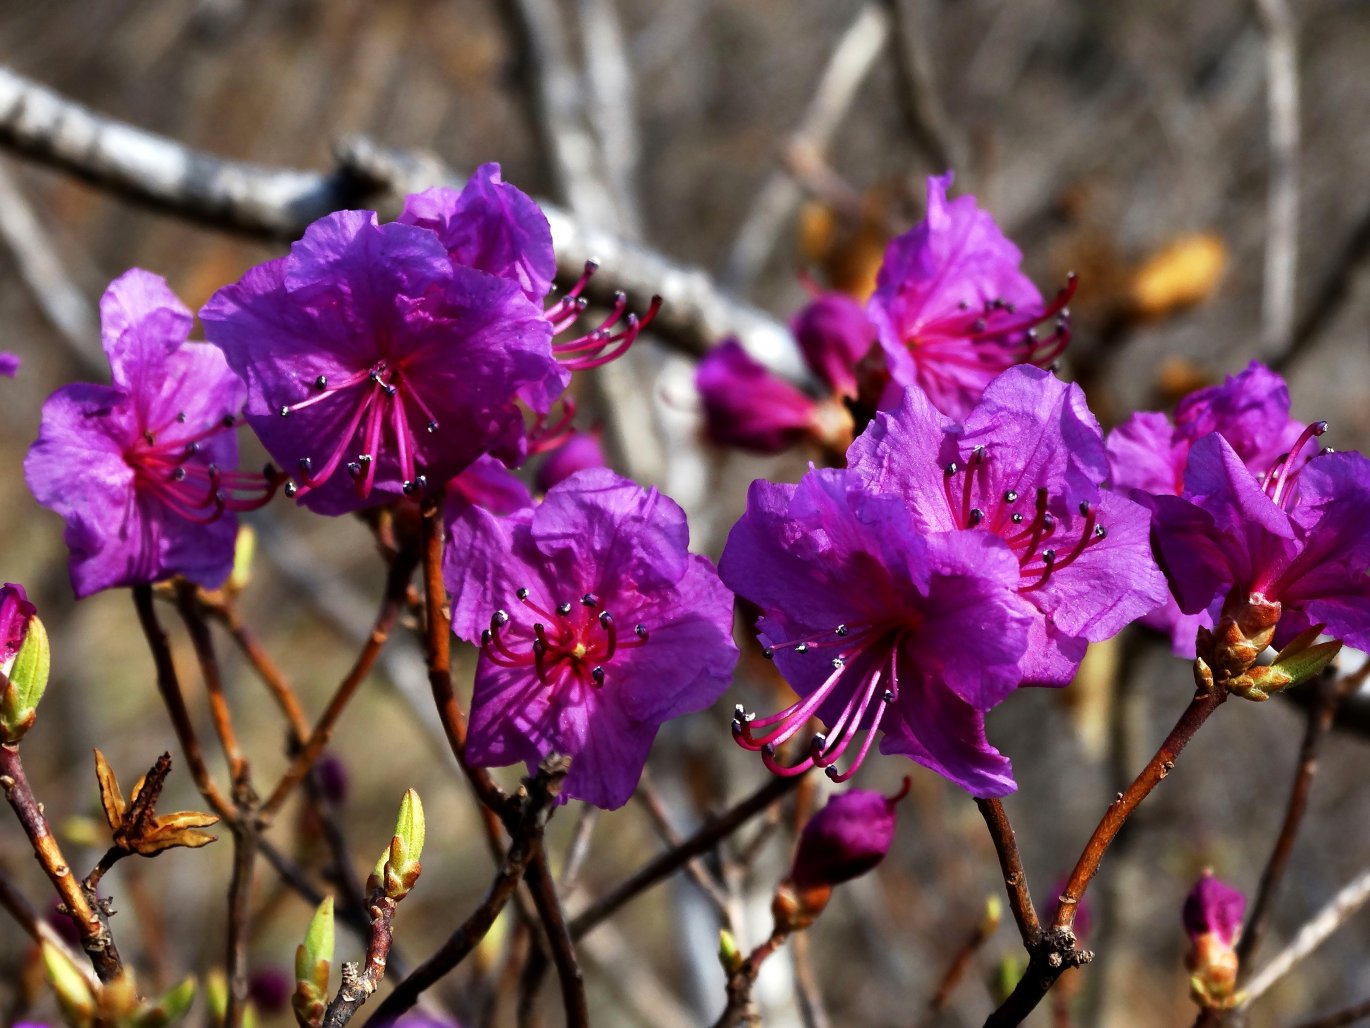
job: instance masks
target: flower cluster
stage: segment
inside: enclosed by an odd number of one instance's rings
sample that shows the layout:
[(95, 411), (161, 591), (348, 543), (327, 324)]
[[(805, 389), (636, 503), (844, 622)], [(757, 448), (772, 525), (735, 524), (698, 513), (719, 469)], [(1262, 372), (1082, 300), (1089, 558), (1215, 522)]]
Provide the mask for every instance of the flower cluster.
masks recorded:
[[(957, 419), (968, 415), (989, 383), (1004, 370), (1019, 363), (1047, 367), (1065, 350), (1070, 333), (1067, 305), (1076, 288), (1073, 275), (1049, 304), (1020, 270), (1022, 254), (971, 196), (947, 198), (951, 174), (928, 178), (926, 219), (890, 244), (878, 274), (876, 288), (864, 310), (856, 301), (836, 293), (819, 296), (799, 313), (792, 327), (819, 396), (779, 379), (749, 356), (736, 340), (727, 340), (700, 362), (696, 380), (709, 437), (714, 443), (773, 454), (808, 439), (836, 452), (849, 444), (854, 425), (849, 406), (859, 397), (868, 407), (895, 405), (905, 387), (920, 388), (938, 410)], [(858, 365), (872, 350), (884, 359), (885, 377), (858, 375)], [(1035, 327), (1054, 318), (1053, 330), (1040, 337)], [(883, 379), (891, 385), (870, 395), (873, 383)]]
[[(895, 411), (880, 414), (848, 451), (848, 470), (810, 471), (797, 486), (753, 483), (746, 513), (728, 538), (720, 566), (725, 583), (764, 612), (758, 626), (763, 643), (801, 700), (783, 712), (760, 720), (739, 710), (733, 733), (780, 774), (821, 766), (838, 782), (852, 775), (879, 732), (882, 752), (905, 754), (980, 796), (998, 796), (1015, 788), (1009, 763), (985, 738), (984, 715), (1021, 684), (1065, 685), (1091, 642), (1106, 638), (1163, 601), (1166, 585), (1149, 552), (1147, 511), (1099, 487), (1108, 471), (1101, 434), (1079, 390), (1036, 368), (1018, 367), (997, 378), (962, 425), (938, 413), (924, 393), (910, 388)], [(815, 715), (828, 726), (798, 762), (783, 766), (776, 752)], [(867, 734), (846, 771), (834, 766), (862, 731)]]

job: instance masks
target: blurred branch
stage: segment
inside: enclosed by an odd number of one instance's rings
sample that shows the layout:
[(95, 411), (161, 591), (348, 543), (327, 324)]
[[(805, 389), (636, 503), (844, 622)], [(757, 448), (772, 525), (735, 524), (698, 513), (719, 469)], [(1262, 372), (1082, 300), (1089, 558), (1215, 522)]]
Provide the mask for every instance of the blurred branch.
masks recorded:
[(1332, 725), (1339, 702), (1353, 679), (1348, 678), (1335, 682), (1323, 677), (1311, 685), (1314, 699), (1307, 711), (1307, 722), (1282, 824), (1263, 872), (1256, 895), (1236, 948), (1239, 969), (1247, 968), (1258, 947), (1306, 810), (1312, 782), (1318, 766), (1318, 755), (1323, 741)]
[(576, 956), (572, 932), (566, 922), (554, 879), (547, 861), (541, 838), (534, 839), (532, 857), (525, 871), (525, 880), (530, 890), (535, 907), (545, 929), (551, 957), (558, 974), (567, 1028), (585, 1028), (589, 1023), (587, 1003), (583, 978)]
[(1294, 967), (1323, 943), (1370, 899), (1370, 868), (1363, 871), (1334, 896), (1332, 900), (1304, 925), (1285, 948), (1256, 974), (1243, 989), (1244, 997), (1237, 1009), (1244, 1010)]
[(1266, 353), (1282, 353), (1292, 344), (1297, 263), (1299, 192), (1298, 152), (1300, 139), (1298, 70), (1294, 21), (1286, 0), (1253, 0), (1265, 36), (1268, 120), (1269, 169), (1263, 303), (1263, 347)]
[(1370, 998), (1333, 1012), (1318, 1016), (1306, 1021), (1299, 1022), (1294, 1028), (1337, 1028), (1359, 1022), (1370, 1016)]
[[(785, 150), (810, 163), (824, 155), (889, 38), (889, 17), (877, 2), (863, 4), (832, 52), (797, 127), (790, 133)], [(753, 283), (767, 260), (784, 225), (804, 197), (803, 189), (788, 161), (770, 173), (749, 207), (749, 212), (735, 236), (720, 276), (730, 288), (746, 291)]]
[[(430, 155), (384, 149), (364, 139), (343, 140), (336, 148), (337, 168), (328, 174), (279, 168), (221, 158), (97, 114), (28, 79), (0, 67), (0, 144), (18, 155), (47, 164), (125, 198), (207, 225), (278, 240), (297, 239), (308, 224), (331, 211), (368, 202), (386, 193), (405, 194), (440, 184), (458, 188), (463, 182)], [(784, 375), (800, 377), (799, 364), (788, 329), (771, 315), (722, 293), (705, 271), (673, 263), (660, 254), (583, 223), (554, 205), (541, 203), (553, 231), (561, 274), (576, 279), (588, 258), (597, 256), (605, 270), (596, 275), (586, 295), (603, 303), (618, 289), (641, 296), (662, 295), (667, 305), (653, 323), (653, 333), (689, 354), (700, 354), (723, 335), (738, 334), (754, 357)]]
[(926, 0), (883, 0), (894, 23), (893, 56), (899, 83), (896, 96), (906, 124), (914, 141), (924, 152), (937, 173), (949, 170), (961, 170), (966, 157), (966, 147), (955, 138), (948, 116), (936, 86), (926, 28)]
[(1015, 833), (1001, 802), (996, 799), (977, 799), (976, 804), (984, 819), (997, 853), (1011, 909), (1025, 947), (1031, 949), (1038, 943), (1041, 933), (1039, 919), (1031, 898), (1026, 875), (1017, 847)]

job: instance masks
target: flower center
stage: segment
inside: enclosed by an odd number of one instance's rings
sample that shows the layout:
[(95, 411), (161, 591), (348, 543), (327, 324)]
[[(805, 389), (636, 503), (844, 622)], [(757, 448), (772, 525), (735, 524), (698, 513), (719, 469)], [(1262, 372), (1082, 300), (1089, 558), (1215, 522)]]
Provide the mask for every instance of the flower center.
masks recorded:
[(953, 461), (944, 467), (944, 493), (953, 518), (961, 528), (983, 528), (1003, 538), (1020, 562), (1020, 592), (1030, 592), (1045, 586), (1052, 574), (1072, 564), (1086, 549), (1107, 538), (1107, 528), (1097, 523), (1097, 508), (1085, 500), (1078, 507), (1081, 520), (1069, 518), (1065, 523), (1050, 511), (1050, 494), (1046, 488), (1038, 488), (1030, 508), (1017, 490), (996, 491), (992, 481), (989, 450), (983, 446), (975, 446), (963, 464)]
[(562, 602), (550, 610), (532, 599), (530, 589), (521, 588), (515, 593), (526, 612), (527, 618), (516, 620), (504, 609), (495, 610), (489, 628), (481, 633), (481, 650), (486, 659), (501, 667), (532, 669), (540, 682), (549, 686), (560, 684), (568, 675), (582, 683), (597, 688), (605, 683), (606, 667), (617, 651), (644, 645), (650, 637), (647, 628), (641, 623), (635, 625), (632, 639), (620, 639), (613, 615), (601, 607), (599, 597), (587, 592), (577, 604)]
[[(738, 704), (732, 724), (734, 739), (747, 750), (761, 753), (764, 765), (775, 774), (788, 776), (800, 774), (815, 766), (824, 768), (829, 779), (840, 784), (854, 775), (869, 751), (886, 709), (898, 699), (897, 653), (905, 635), (916, 630), (922, 619), (913, 612), (898, 624), (838, 625), (831, 632), (775, 644), (762, 650), (769, 660), (782, 648), (815, 660), (829, 659), (831, 672), (815, 691), (779, 713), (761, 719)], [(778, 763), (777, 753), (834, 694), (848, 696), (845, 705), (826, 733), (817, 733), (811, 741), (805, 758), (789, 766)], [(863, 729), (867, 732), (850, 766), (840, 773), (835, 765)]]
[[(327, 400), (351, 405), (352, 413), (330, 452), (318, 462), (309, 454), (298, 459), (297, 481), (287, 484), (285, 493), (292, 497), (324, 484), (343, 462), (354, 481), (358, 499), (367, 499), (373, 487), (382, 444), (388, 439), (394, 446), (404, 492), (410, 496), (424, 489), (428, 480), (415, 468), (418, 439), (411, 423), (422, 420), (425, 432), (432, 434), (439, 429), (438, 421), (413, 384), (401, 374), (401, 368), (383, 359), (337, 382), (320, 375), (314, 382), (314, 393), (297, 403), (280, 406), (278, 413), (283, 417)], [(354, 440), (360, 438), (360, 450), (354, 450)]]
[[(1076, 290), (1078, 277), (1072, 272), (1051, 302), (1041, 309), (1024, 313), (1000, 297), (986, 301), (979, 310), (964, 301), (955, 309), (921, 325), (906, 341), (915, 360), (980, 369), (1002, 370), (1023, 362), (1046, 368), (1066, 349), (1071, 333), (1068, 305)], [(1054, 326), (1048, 334), (1039, 336), (1036, 326), (1054, 317)], [(973, 344), (967, 351), (965, 343)]]
[(201, 444), (219, 433), (234, 430), (239, 419), (230, 413), (201, 431), (186, 435), (178, 433), (178, 427), (187, 424), (187, 415), (180, 411), (170, 423), (147, 431), (124, 451), (124, 461), (134, 471), (135, 488), (186, 520), (199, 524), (207, 524), (216, 520), (226, 511), (245, 511), (258, 509), (271, 499), (284, 477), (269, 463), (260, 474), (236, 471), (224, 471), (204, 457)]

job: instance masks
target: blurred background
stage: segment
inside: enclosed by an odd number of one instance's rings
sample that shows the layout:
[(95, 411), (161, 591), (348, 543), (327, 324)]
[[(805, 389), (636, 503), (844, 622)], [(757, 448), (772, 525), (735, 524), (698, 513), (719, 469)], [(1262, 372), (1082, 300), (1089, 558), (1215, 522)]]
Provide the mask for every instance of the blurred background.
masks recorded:
[[(460, 0), (8, 0), (0, 9), (0, 63), (100, 112), (220, 156), (327, 172), (336, 140), (359, 134), (387, 147), (433, 152), (457, 174), (499, 160), (507, 180), (584, 220), (712, 275), (719, 288), (784, 320), (806, 297), (802, 276), (864, 296), (888, 240), (921, 217), (925, 176), (947, 169), (998, 218), (1045, 295), (1076, 270), (1075, 337), (1065, 363), (1107, 425), (1264, 359), (1289, 375), (1296, 418), (1328, 418), (1338, 450), (1370, 444), (1370, 198), (1369, 5), (1351, 0), (1094, 3), (1008, 0), (712, 0), (471, 3)], [(283, 245), (196, 225), (0, 152), (0, 345), (25, 361), (18, 380), (0, 383), (0, 454), (9, 468), (0, 514), (3, 579), (26, 583), (54, 640), (54, 681), (25, 750), (35, 788), (75, 864), (87, 868), (105, 848), (90, 748), (100, 746), (127, 788), (165, 748), (176, 758), (166, 809), (199, 807), (162, 708), (126, 591), (72, 604), (59, 519), (31, 501), (18, 471), (46, 395), (69, 380), (101, 380), (95, 302), (110, 279), (135, 264), (165, 276), (191, 309)], [(1191, 1021), (1179, 904), (1203, 866), (1251, 893), (1280, 820), (1305, 718), (1292, 703), (1227, 704), (1120, 840), (1091, 893), (1097, 963), (1058, 988), (1080, 1025), (1174, 1025)], [(895, 848), (878, 873), (843, 889), (802, 947), (824, 1011), (800, 1010), (790, 952), (771, 960), (757, 991), (769, 1024), (904, 1025), (918, 1022), (956, 948), (1003, 889), (976, 807), (935, 775), (890, 759), (874, 759), (856, 783), (891, 792), (912, 773)], [(1190, 670), (1140, 631), (1095, 649), (1068, 691), (1016, 693), (990, 718), (990, 738), (1014, 759), (1021, 792), (1008, 801), (1039, 907), (1046, 908), (1104, 806), (1143, 763), (1190, 697)], [(397, 948), (412, 967), (479, 902), (493, 870), (473, 808), (431, 716), (417, 642), (399, 631), (380, 669), (341, 721), (332, 749), (348, 783), (339, 818), (362, 875), (386, 841), (402, 790), (417, 787), (430, 812), (423, 878), (397, 918)], [(713, 869), (727, 888), (722, 912), (683, 876), (639, 899), (580, 946), (596, 1025), (709, 1024), (724, 1005), (716, 932), (725, 915), (747, 949), (765, 937), (770, 889), (787, 864), (792, 815), (785, 810), (744, 830)], [(242, 610), (316, 716), (351, 662), (379, 599), (383, 571), (360, 521), (315, 519), (280, 502), (253, 519), (259, 552)], [(645, 339), (581, 395), (581, 427), (602, 426), (614, 467), (673, 494), (690, 512), (695, 549), (716, 556), (755, 476), (796, 480), (809, 454), (763, 460), (713, 451), (701, 439), (690, 361), (677, 339)], [(220, 966), (230, 844), (123, 862), (107, 877), (117, 939), (150, 985)], [(1266, 957), (1370, 859), (1370, 750), (1351, 728), (1331, 736), (1263, 953)], [(667, 821), (681, 834), (762, 782), (764, 769), (728, 739), (732, 702), (777, 706), (781, 690), (753, 653), (724, 703), (664, 730), (647, 770)], [(1361, 915), (1255, 1008), (1252, 1025), (1281, 1025), (1370, 995), (1370, 915)], [(579, 910), (663, 845), (649, 810), (636, 803), (598, 819), (569, 909)], [(514, 1023), (510, 993), (493, 1003), (513, 931), (507, 914), (480, 952), (432, 993), (462, 1024)], [(250, 957), (254, 970), (287, 972), (311, 909), (259, 863)], [(284, 727), (260, 685), (224, 640), (229, 693), (259, 784), (283, 768)], [(996, 978), (1021, 951), (1012, 922), (999, 926), (934, 1025), (979, 1024), (992, 1008)], [(29, 993), (50, 1013), (23, 935), (6, 921), (0, 929), (0, 1021)], [(0, 869), (40, 907), (50, 894), (9, 814), (0, 817)], [(281, 819), (272, 837), (327, 889), (319, 826), (303, 814)], [(206, 718), (189, 645), (179, 625), (172, 634), (197, 717)], [(583, 816), (572, 805), (553, 820), (550, 847), (557, 864)], [(547, 1023), (560, 1021), (553, 983), (542, 990)], [(338, 960), (357, 957), (357, 939), (340, 931)], [(1057, 1023), (1049, 1001), (1032, 1023)]]

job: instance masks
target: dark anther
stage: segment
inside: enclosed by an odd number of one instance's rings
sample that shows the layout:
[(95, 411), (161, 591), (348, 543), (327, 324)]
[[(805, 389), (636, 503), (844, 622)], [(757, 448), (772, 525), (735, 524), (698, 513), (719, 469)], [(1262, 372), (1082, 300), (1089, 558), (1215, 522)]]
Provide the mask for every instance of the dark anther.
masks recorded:
[(603, 685), (605, 678), (605, 669), (601, 666), (595, 666), (591, 671), (591, 677), (596, 685)]
[(288, 416), (290, 412), (290, 407), (283, 405), (278, 409), (279, 416), (283, 417)]
[(413, 496), (417, 491), (417, 486), (415, 482), (411, 480), (402, 482), (402, 492), (407, 496)]
[(644, 624), (639, 623), (634, 626), (634, 631), (636, 636), (644, 641), (648, 639), (648, 630)]
[(388, 383), (383, 386), (383, 391), (388, 398), (393, 398), (397, 392), (397, 387), (393, 384)]
[(183, 481), (186, 477), (187, 473), (184, 467), (180, 466), (177, 466), (172, 473), (172, 479), (178, 482)]
[(414, 483), (418, 490), (423, 491), (427, 486), (427, 480), (425, 475), (419, 473), (414, 480)]
[(324, 391), (327, 387), (327, 377), (321, 373), (316, 379), (314, 383), (315, 388), (320, 391)]
[(1048, 548), (1042, 551), (1042, 559), (1045, 564), (1049, 565), (1053, 564), (1056, 558), (1056, 550)]
[(564, 602), (557, 605), (556, 610), (557, 614), (564, 616), (569, 615), (572, 609), (572, 604), (568, 602)]
[(978, 333), (986, 330), (987, 326), (985, 319), (981, 318), (974, 321), (971, 326), (972, 332)]
[(307, 456), (299, 458), (297, 465), (300, 470), (307, 474), (312, 470), (312, 461), (310, 457)]
[(835, 634), (840, 637), (846, 637), (849, 633), (849, 628), (844, 624), (836, 626)]
[(1091, 504), (1087, 501), (1081, 501), (1079, 505), (1079, 511), (1082, 516), (1088, 516), (1091, 509)]
[(493, 636), (489, 629), (483, 629), (481, 633), (481, 641), (480, 645), (484, 647), (489, 645)]
[(841, 669), (845, 664), (845, 659), (839, 656), (832, 659), (832, 665), (834, 669)]
[(362, 473), (362, 466), (359, 462), (354, 461), (347, 464), (347, 469), (350, 475), (354, 478), (360, 477)]
[(492, 616), (492, 625), (496, 627), (501, 627), (507, 624), (510, 620), (510, 616), (507, 611), (501, 609), (497, 609)]
[(225, 414), (221, 420), (221, 423), (224, 428), (233, 428), (237, 422), (236, 416), (232, 414)]
[(1104, 539), (1107, 535), (1107, 529), (1102, 525), (1097, 525), (1094, 530), (1094, 535), (1096, 539)]
[(1024, 519), (1023, 515), (1020, 513), (1015, 513), (1011, 515), (1011, 521), (1015, 524), (1022, 524)]
[(1004, 502), (1009, 503), (1015, 503), (1019, 495), (1015, 490), (1008, 490), (1003, 495)]
[(530, 590), (526, 587), (522, 587), (517, 590), (516, 595), (519, 600), (525, 600), (530, 594)]
[(581, 598), (580, 603), (587, 607), (595, 607), (599, 605), (599, 599), (595, 594), (586, 592)]
[(373, 456), (370, 454), (364, 453), (358, 455), (358, 461), (364, 465), (369, 463), (373, 460)]
[(284, 487), (284, 493), (287, 498), (292, 498), (297, 494), (298, 488), (294, 482), (287, 482)]
[(179, 423), (183, 424), (187, 421), (188, 417), (186, 413), (182, 411), (177, 413), (175, 420)]
[(959, 465), (954, 461), (947, 463), (944, 469), (945, 474), (949, 475), (953, 475), (957, 473), (959, 469)]
[(609, 611), (604, 611), (599, 614), (598, 620), (602, 627), (606, 628), (614, 621), (612, 616)]
[(985, 514), (983, 510), (979, 508), (972, 508), (969, 515), (969, 521), (970, 527), (976, 527), (984, 520)]
[(193, 441), (186, 445), (186, 451), (187, 456), (192, 456), (199, 453), (201, 448), (199, 441)]
[(429, 434), (436, 432), (440, 424), (435, 420), (429, 420), (426, 425), (426, 430)]
[(795, 648), (795, 652), (801, 654), (807, 653), (808, 649), (808, 642), (798, 644)]
[(762, 651), (762, 657), (768, 660), (773, 659), (774, 655), (773, 649), (769, 647), (765, 647)]

